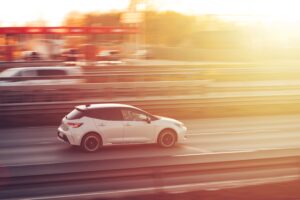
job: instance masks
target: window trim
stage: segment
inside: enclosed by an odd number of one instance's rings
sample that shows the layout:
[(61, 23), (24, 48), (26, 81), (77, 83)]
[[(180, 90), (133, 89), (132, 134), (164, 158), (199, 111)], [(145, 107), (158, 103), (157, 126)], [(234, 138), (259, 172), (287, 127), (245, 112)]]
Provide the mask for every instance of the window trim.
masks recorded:
[[(130, 110), (138, 112), (140, 112), (140, 113), (145, 115), (152, 121), (158, 120), (158, 118), (147, 112), (140, 109), (127, 107), (123, 107), (125, 108), (121, 108), (121, 113), (123, 109), (124, 110)], [(124, 116), (123, 116), (123, 120), (126, 121), (128, 121), (124, 119)], [(121, 114), (123, 115), (123, 113)], [(135, 121), (134, 119), (133, 121)]]

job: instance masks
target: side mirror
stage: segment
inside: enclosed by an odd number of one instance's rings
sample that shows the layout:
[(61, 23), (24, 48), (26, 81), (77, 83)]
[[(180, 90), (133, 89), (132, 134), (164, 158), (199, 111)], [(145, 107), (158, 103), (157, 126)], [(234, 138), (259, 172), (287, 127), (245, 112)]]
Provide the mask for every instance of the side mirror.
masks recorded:
[(150, 124), (151, 122), (151, 120), (148, 116), (144, 115), (140, 115), (140, 119), (141, 119), (146, 122)]
[(151, 122), (151, 118), (147, 117), (146, 121), (148, 121), (146, 122), (150, 124)]

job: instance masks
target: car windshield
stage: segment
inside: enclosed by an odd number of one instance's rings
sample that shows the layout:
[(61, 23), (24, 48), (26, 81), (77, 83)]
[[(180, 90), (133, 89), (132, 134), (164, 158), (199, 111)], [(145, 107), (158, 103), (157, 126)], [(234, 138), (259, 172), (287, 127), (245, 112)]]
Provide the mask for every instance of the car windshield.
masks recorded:
[(15, 76), (15, 75), (17, 72), (18, 71), (12, 68), (10, 69), (4, 70), (4, 71), (0, 73), (0, 77), (10, 77)]

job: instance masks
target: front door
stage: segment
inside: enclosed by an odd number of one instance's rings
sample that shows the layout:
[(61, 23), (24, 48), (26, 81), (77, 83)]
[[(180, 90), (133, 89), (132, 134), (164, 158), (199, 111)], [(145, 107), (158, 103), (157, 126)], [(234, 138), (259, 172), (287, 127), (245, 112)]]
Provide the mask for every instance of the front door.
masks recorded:
[(155, 125), (150, 121), (150, 117), (143, 113), (138, 110), (125, 108), (121, 110), (123, 115), (124, 121), (124, 143), (134, 144), (137, 143), (149, 143), (154, 140), (155, 134)]

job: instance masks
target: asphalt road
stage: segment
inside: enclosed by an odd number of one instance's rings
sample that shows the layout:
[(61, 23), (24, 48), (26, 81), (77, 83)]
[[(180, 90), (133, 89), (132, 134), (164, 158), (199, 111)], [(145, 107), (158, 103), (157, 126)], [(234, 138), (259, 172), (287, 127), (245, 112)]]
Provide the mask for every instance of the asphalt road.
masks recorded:
[[(245, 152), (248, 156), (261, 157), (275, 156), (282, 149), (285, 155), (300, 155), (300, 150), (287, 151), (283, 149), (300, 148), (300, 132), (299, 115), (287, 115), (285, 116), (252, 117), (232, 118), (206, 119), (183, 120), (188, 128), (188, 138), (185, 143), (170, 149), (163, 149), (155, 145), (141, 145), (106, 147), (96, 153), (88, 154), (61, 142), (56, 139), (56, 127), (36, 127), (0, 129), (0, 165), (9, 171), (11, 167), (20, 167), (20, 171), (14, 172), (20, 175), (28, 173), (35, 174), (49, 173), (60, 170), (59, 164), (76, 163), (71, 169), (82, 171), (96, 167), (84, 165), (90, 161), (97, 161), (103, 163), (96, 168), (124, 168), (136, 165), (142, 165), (163, 164), (169, 161), (161, 158), (173, 159), (172, 162), (183, 165), (187, 162), (198, 162), (193, 156), (202, 156), (199, 162), (204, 162), (221, 161), (225, 159), (244, 160)], [(177, 184), (204, 184), (210, 182), (216, 182), (220, 183), (238, 181), (255, 178), (266, 179), (274, 177), (292, 177), (299, 176), (299, 170), (297, 166), (282, 165), (269, 168), (264, 167), (255, 169), (236, 169), (229, 171), (221, 171), (217, 173), (186, 173), (171, 175), (157, 174), (165, 177), (162, 183), (160, 179), (150, 177), (138, 176), (133, 179), (124, 177), (119, 179), (106, 179), (104, 183), (91, 179), (74, 182), (39, 185), (21, 185), (0, 190), (0, 198), (50, 196), (56, 194), (60, 200), (61, 195), (70, 194), (81, 193), (100, 191), (116, 191), (124, 189), (146, 188), (163, 185), (167, 186)], [(49, 171), (40, 170), (38, 165), (53, 164), (53, 168)], [(275, 149), (280, 150), (275, 153), (270, 152), (266, 153), (261, 152)], [(26, 166), (37, 166), (26, 171)], [(76, 198), (72, 195), (70, 199)]]
[(228, 152), (247, 151), (253, 151), (265, 149), (281, 148), (300, 147), (300, 126), (299, 122), (300, 116), (296, 115), (287, 116), (257, 117), (227, 118), (211, 119), (203, 119), (185, 120), (183, 121), (188, 128), (188, 140), (183, 144), (171, 149), (163, 149), (155, 145), (140, 145), (108, 147), (94, 154), (87, 154), (77, 149), (71, 148), (69, 145), (62, 143), (56, 139), (57, 127), (36, 127), (18, 128), (0, 129), (0, 151), (1, 165), (21, 165), (65, 162), (100, 159), (109, 159), (147, 157), (152, 157), (166, 155), (170, 156), (199, 154)]

